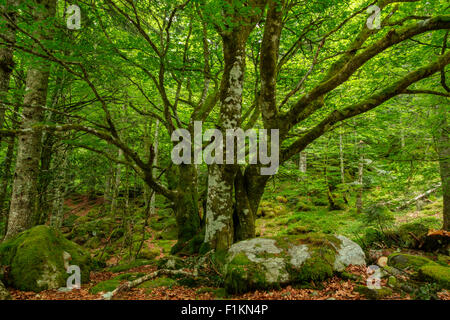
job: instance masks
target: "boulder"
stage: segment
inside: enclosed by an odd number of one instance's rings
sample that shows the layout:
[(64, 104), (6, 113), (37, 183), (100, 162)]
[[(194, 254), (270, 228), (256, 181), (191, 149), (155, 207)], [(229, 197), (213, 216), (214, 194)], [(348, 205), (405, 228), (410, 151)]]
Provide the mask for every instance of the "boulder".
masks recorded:
[(68, 240), (59, 232), (47, 226), (37, 226), (33, 228), (23, 232), (11, 239), (0, 244), (0, 265), (4, 266), (8, 266), (8, 273), (5, 277), (7, 284), (20, 290), (38, 292), (48, 289), (55, 289), (66, 286), (66, 280), (71, 275), (66, 272), (68, 265), (76, 265), (80, 267), (81, 273), (81, 282), (85, 283), (89, 281), (89, 277), (92, 265), (90, 255), (83, 250), (80, 246)]
[(401, 253), (392, 253), (388, 258), (388, 265), (395, 268), (403, 270), (404, 269), (411, 269), (417, 272), (419, 268), (427, 264), (436, 264), (433, 261), (425, 257), (420, 256)]
[(419, 276), (422, 280), (434, 282), (438, 284), (442, 287), (446, 289), (450, 289), (450, 267), (436, 264), (428, 264), (421, 267), (418, 272)]
[(321, 281), (332, 276), (334, 272), (341, 272), (349, 265), (365, 265), (365, 256), (361, 248), (354, 242), (343, 236), (334, 236), (317, 233), (310, 233), (305, 235), (287, 236), (272, 238), (256, 238), (239, 242), (232, 245), (226, 254), (223, 269), (225, 276), (225, 288), (230, 293), (240, 293), (256, 289), (267, 289), (289, 284), (302, 283), (308, 283), (312, 281)]

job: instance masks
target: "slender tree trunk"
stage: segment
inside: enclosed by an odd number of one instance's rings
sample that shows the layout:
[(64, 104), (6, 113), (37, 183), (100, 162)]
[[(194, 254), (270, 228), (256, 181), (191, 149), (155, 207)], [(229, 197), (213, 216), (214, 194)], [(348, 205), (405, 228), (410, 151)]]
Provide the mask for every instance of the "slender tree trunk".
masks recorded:
[(356, 202), (357, 213), (362, 213), (363, 207), (363, 180), (364, 158), (363, 147), (363, 143), (361, 140), (359, 144), (359, 149), (360, 157), (358, 167), (358, 190)]
[[(116, 214), (118, 198), (119, 196), (119, 192), (121, 181), (121, 164), (117, 164), (116, 167), (115, 177), (114, 182), (113, 191), (111, 199), (111, 206), (110, 211), (113, 216)], [(119, 148), (118, 153), (118, 159), (121, 159), (123, 156), (123, 150)]]
[(442, 104), (437, 108), (438, 115), (438, 119), (439, 123), (437, 132), (435, 139), (436, 147), (439, 159), (440, 171), (441, 179), (442, 183), (443, 199), (443, 229), (449, 231), (450, 231), (450, 141), (449, 137), (450, 127), (448, 123), (448, 105)]
[(339, 134), (339, 151), (340, 165), (341, 183), (344, 184), (345, 184), (345, 171), (344, 162), (343, 143), (343, 138), (342, 129)]
[[(156, 120), (155, 134), (154, 139), (154, 153), (153, 165), (156, 166), (158, 165), (158, 158), (159, 138), (159, 120)], [(155, 194), (153, 191), (150, 201), (150, 214), (153, 215), (156, 213), (155, 202)], [(157, 176), (156, 175), (156, 169), (153, 169), (153, 177)]]
[(53, 170), (57, 172), (53, 181), (54, 187), (52, 206), (50, 223), (52, 227), (59, 230), (61, 228), (64, 216), (64, 203), (65, 197), (67, 193), (68, 187), (67, 181), (68, 159), (68, 150), (63, 150), (61, 145), (57, 152), (56, 157), (60, 162), (57, 167), (53, 166)]
[[(10, 210), (8, 222), (8, 230), (5, 238), (8, 239), (25, 230), (31, 227), (31, 222), (36, 198), (37, 182), (39, 171), (39, 163), (41, 147), (41, 131), (31, 131), (23, 132), (18, 135), (18, 148)], [(22, 129), (29, 129), (42, 120), (43, 109), (42, 108), (46, 103), (50, 65), (47, 61), (39, 60), (29, 68), (27, 75), (26, 86), (26, 93), (24, 99)], [(36, 21), (42, 22), (55, 14), (56, 0), (42, 0), (45, 10), (36, 13)], [(41, 39), (48, 37), (41, 26), (35, 35)]]

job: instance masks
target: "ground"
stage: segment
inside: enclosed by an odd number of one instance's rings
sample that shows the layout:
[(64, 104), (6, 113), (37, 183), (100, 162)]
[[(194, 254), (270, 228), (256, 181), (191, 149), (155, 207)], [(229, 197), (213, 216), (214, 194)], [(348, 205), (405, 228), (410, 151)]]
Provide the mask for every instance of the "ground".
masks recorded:
[[(21, 291), (10, 288), (11, 295), (17, 300), (28, 299), (84, 299), (89, 300), (102, 299), (102, 294), (113, 289), (119, 284), (156, 270), (158, 260), (169, 255), (171, 246), (175, 243), (174, 221), (169, 209), (164, 209), (165, 205), (161, 199), (157, 198), (158, 214), (151, 216), (143, 238), (143, 208), (135, 208), (133, 219), (133, 230), (131, 240), (125, 237), (125, 217), (118, 215), (113, 218), (104, 213), (105, 205), (101, 198), (90, 200), (85, 196), (76, 196), (66, 201), (66, 212), (63, 230), (68, 238), (90, 249), (91, 256), (104, 262), (104, 268), (90, 273), (90, 282), (82, 285), (81, 289), (68, 292), (49, 290), (38, 293)], [(367, 222), (363, 215), (357, 214), (350, 204), (346, 209), (335, 211), (328, 211), (326, 200), (319, 197), (300, 195), (285, 185), (279, 185), (277, 189), (267, 193), (262, 201), (257, 220), (257, 235), (261, 237), (288, 235), (301, 235), (312, 231), (345, 235), (360, 244), (365, 251), (368, 258), (368, 264), (375, 264), (378, 258), (396, 252), (405, 252), (410, 254), (423, 255), (435, 260), (449, 261), (448, 256), (424, 252), (416, 248), (402, 248), (388, 245), (380, 239), (371, 242), (371, 247), (365, 247), (365, 240), (369, 239), (372, 231), (380, 227)], [(152, 280), (115, 297), (114, 299), (144, 300), (177, 299), (274, 299), (293, 300), (299, 299), (314, 300), (357, 300), (369, 298), (359, 289), (367, 284), (368, 273), (365, 267), (349, 266), (345, 271), (324, 281), (313, 282), (300, 286), (289, 286), (274, 290), (248, 292), (244, 294), (227, 294), (223, 288), (192, 284), (163, 277)], [(400, 212), (392, 212), (390, 223), (386, 228), (396, 230), (416, 221), (428, 229), (439, 228), (440, 215), (442, 211), (442, 198), (431, 197), (427, 204), (420, 209), (413, 207)], [(450, 301), (450, 292), (436, 287), (430, 283), (423, 283), (423, 287), (412, 294), (389, 289), (381, 299), (422, 299), (437, 298)], [(133, 250), (143, 241), (143, 247), (137, 261), (133, 262), (129, 252), (130, 244)], [(388, 277), (381, 279), (381, 287), (389, 288), (388, 281), (394, 281)], [(96, 290), (92, 288), (101, 283)], [(405, 277), (411, 276), (407, 271)]]

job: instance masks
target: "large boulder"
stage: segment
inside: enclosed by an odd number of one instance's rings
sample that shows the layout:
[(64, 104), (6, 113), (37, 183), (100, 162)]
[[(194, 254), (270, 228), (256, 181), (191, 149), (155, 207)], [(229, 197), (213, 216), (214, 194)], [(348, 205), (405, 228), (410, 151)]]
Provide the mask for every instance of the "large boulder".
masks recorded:
[(394, 253), (389, 256), (388, 261), (388, 265), (395, 268), (405, 270), (410, 270), (416, 272), (418, 279), (428, 282), (434, 282), (444, 288), (449, 289), (450, 287), (450, 268), (446, 262), (440, 261), (434, 261), (430, 259), (423, 256), (413, 255), (402, 253)]
[(349, 265), (365, 265), (365, 255), (361, 248), (354, 242), (343, 236), (334, 236), (315, 233), (298, 236), (286, 236), (274, 238), (256, 238), (239, 242), (231, 246), (225, 258), (223, 270), (225, 274), (225, 287), (229, 293), (240, 293), (255, 289), (266, 289), (288, 284), (301, 283), (307, 283), (311, 281), (321, 281), (332, 276), (334, 272), (341, 272)]
[(61, 287), (66, 286), (66, 280), (71, 275), (66, 272), (69, 265), (76, 265), (80, 267), (81, 273), (81, 282), (84, 283), (88, 282), (91, 269), (91, 260), (90, 255), (83, 250), (80, 246), (68, 240), (59, 232), (46, 226), (38, 226), (21, 233), (13, 238), (0, 244), (0, 266), (8, 266), (8, 272), (4, 277), (5, 284), (24, 291), (33, 291), (38, 292), (48, 289), (55, 289)]

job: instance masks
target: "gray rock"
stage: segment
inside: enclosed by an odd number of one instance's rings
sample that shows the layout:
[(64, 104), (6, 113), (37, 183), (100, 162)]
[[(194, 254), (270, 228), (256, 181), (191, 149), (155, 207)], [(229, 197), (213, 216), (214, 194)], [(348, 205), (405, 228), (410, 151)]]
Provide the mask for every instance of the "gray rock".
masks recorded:
[(284, 284), (290, 279), (286, 270), (285, 261), (281, 258), (275, 256), (271, 257), (270, 255), (280, 254), (282, 250), (276, 246), (276, 241), (272, 239), (258, 238), (242, 241), (235, 244), (229, 249), (227, 260), (230, 262), (234, 259), (237, 254), (244, 253), (250, 261), (260, 265), (260, 266), (264, 271), (265, 279), (268, 284), (272, 284), (279, 283)]
[(345, 236), (337, 235), (336, 237), (341, 241), (341, 245), (337, 252), (336, 258), (333, 266), (335, 271), (343, 271), (348, 265), (352, 265), (365, 266), (365, 255), (363, 251), (360, 246), (346, 237)]
[[(300, 238), (289, 236), (271, 239), (265, 238), (255, 238), (239, 242), (231, 246), (227, 254), (223, 268), (225, 276), (225, 286), (229, 293), (243, 292), (255, 289), (266, 289), (292, 283), (316, 281), (321, 281), (333, 275), (333, 272), (341, 272), (349, 265), (365, 265), (365, 255), (361, 248), (354, 242), (343, 236), (332, 236), (317, 234), (311, 234)], [(323, 242), (319, 237), (324, 236)]]

